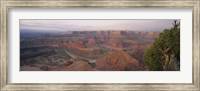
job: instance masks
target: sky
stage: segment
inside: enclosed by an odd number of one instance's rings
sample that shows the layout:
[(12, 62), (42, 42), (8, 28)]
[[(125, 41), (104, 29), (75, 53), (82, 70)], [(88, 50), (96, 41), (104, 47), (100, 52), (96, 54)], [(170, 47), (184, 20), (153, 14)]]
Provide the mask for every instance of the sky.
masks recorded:
[(33, 19), (22, 19), (18, 22), (20, 22), (20, 31), (24, 30), (25, 31), (41, 31), (46, 32), (44, 31), (50, 32), (61, 31), (59, 32), (68, 31), (99, 31), (104, 30), (102, 31), (111, 30), (117, 30), (115, 31), (121, 30), (140, 31), (162, 31), (167, 28), (171, 28), (173, 26), (172, 24), (174, 20), (172, 19), (166, 19), (148, 20), (138, 20), (134, 19), (122, 20), (84, 20), (58, 20), (54, 19), (49, 20)]

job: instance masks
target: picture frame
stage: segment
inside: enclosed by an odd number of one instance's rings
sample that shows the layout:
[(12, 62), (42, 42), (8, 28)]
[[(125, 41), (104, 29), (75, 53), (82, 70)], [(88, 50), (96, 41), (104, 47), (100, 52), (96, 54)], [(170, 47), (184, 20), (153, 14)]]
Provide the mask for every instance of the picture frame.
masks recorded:
[[(121, 91), (128, 90), (139, 90), (143, 91), (148, 90), (167, 90), (171, 91), (174, 90), (178, 90), (183, 91), (181, 90), (194, 91), (200, 91), (200, 78), (199, 80), (200, 74), (200, 68), (199, 64), (200, 64), (199, 52), (200, 48), (199, 41), (200, 36), (199, 35), (199, 27), (200, 23), (199, 19), (200, 13), (200, 1), (198, 0), (150, 0), (152, 1), (146, 0), (113, 0), (115, 1), (109, 0), (85, 0), (87, 1), (81, 0), (74, 0), (76, 1), (70, 0), (34, 0), (30, 1), (26, 0), (1, 0), (0, 3), (0, 8), (1, 6), (0, 13), (0, 20), (1, 24), (0, 31), (0, 51), (1, 49), (0, 56), (0, 79), (1, 81), (0, 86), (0, 90), (3, 91), (11, 91), (15, 90), (22, 91), (31, 91), (29, 90), (43, 91), (47, 90), (48, 91), (56, 91), (58, 90), (63, 91), (67, 91), (74, 90), (72, 91), (81, 90), (89, 90), (93, 91), (98, 90), (123, 90)], [(8, 20), (9, 12), (8, 14), (9, 9), (14, 8), (68, 8), (73, 7), (86, 8), (90, 7), (97, 8), (112, 8), (116, 7), (121, 8), (136, 8), (140, 7), (147, 8), (185, 8), (189, 7), (192, 8), (192, 24), (193, 29), (192, 34), (192, 63), (193, 67), (192, 74), (192, 82), (191, 84), (185, 83), (72, 83), (17, 83), (8, 83), (8, 68), (9, 58), (8, 53), (9, 53), (8, 30)]]

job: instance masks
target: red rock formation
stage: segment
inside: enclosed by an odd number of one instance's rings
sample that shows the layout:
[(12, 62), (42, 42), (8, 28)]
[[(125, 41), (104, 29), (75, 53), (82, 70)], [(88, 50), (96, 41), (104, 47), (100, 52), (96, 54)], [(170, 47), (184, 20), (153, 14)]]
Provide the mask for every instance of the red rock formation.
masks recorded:
[(89, 47), (93, 46), (97, 43), (96, 42), (94, 38), (90, 38), (89, 40), (88, 38), (88, 43), (87, 43)]
[(94, 71), (95, 70), (91, 65), (84, 61), (75, 61), (74, 63), (68, 66), (62, 68), (61, 70), (70, 71)]
[(82, 41), (70, 41), (67, 43), (67, 47), (72, 48), (84, 48), (86, 46), (84, 46)]
[(96, 69), (100, 70), (109, 71), (116, 71), (131, 70), (138, 70), (140, 69), (138, 60), (137, 60), (134, 58), (130, 56), (130, 55), (123, 51), (116, 51), (112, 52), (112, 53), (101, 58), (98, 58), (96, 62)]
[(119, 41), (120, 40), (112, 39), (111, 39), (107, 42), (109, 42), (109, 45), (116, 47), (121, 47), (121, 45)]
[(63, 63), (64, 66), (68, 66), (72, 64), (73, 62), (68, 60), (64, 60)]
[(110, 36), (121, 36), (121, 31), (111, 31), (110, 34)]

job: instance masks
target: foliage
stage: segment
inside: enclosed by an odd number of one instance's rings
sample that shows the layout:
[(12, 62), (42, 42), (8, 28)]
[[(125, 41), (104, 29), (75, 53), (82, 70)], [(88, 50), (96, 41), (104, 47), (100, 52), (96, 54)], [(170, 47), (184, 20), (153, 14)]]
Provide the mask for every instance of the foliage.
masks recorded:
[(162, 56), (160, 52), (159, 51), (158, 52), (156, 48), (152, 47), (150, 48), (145, 51), (144, 58), (145, 63), (147, 64), (150, 70), (155, 70), (160, 71), (158, 70), (163, 70), (162, 66), (162, 62), (160, 60)]
[(170, 29), (166, 29), (161, 33), (160, 34), (158, 38), (158, 40), (157, 38), (153, 44), (153, 46), (157, 48), (159, 50), (166, 50), (167, 48), (171, 48), (170, 49), (169, 53), (174, 54), (179, 54), (180, 50), (180, 28), (175, 28), (177, 29), (171, 28), (173, 29), (168, 30)]
[(165, 29), (154, 42), (149, 49), (146, 50), (144, 54), (144, 61), (151, 71), (152, 70), (161, 70), (165, 69), (163, 68), (162, 67), (170, 65), (169, 62), (166, 64), (166, 61), (174, 61), (170, 59), (168, 59), (167, 60), (166, 55), (170, 58), (171, 55), (175, 55), (176, 59), (178, 59), (180, 62), (180, 33), (179, 22), (178, 25), (176, 21), (174, 21), (174, 27), (170, 29)]

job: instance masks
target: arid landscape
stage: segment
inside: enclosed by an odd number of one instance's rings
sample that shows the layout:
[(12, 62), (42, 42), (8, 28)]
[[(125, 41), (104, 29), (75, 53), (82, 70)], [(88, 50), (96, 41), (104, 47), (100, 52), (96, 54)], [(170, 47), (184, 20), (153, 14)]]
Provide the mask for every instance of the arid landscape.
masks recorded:
[(56, 32), (31, 32), (26, 29), (21, 29), (20, 36), (20, 71), (147, 71), (151, 70), (146, 62), (145, 64), (144, 57), (145, 51), (152, 46), (154, 42), (159, 36), (162, 31), (143, 31), (121, 30), (75, 30)]

